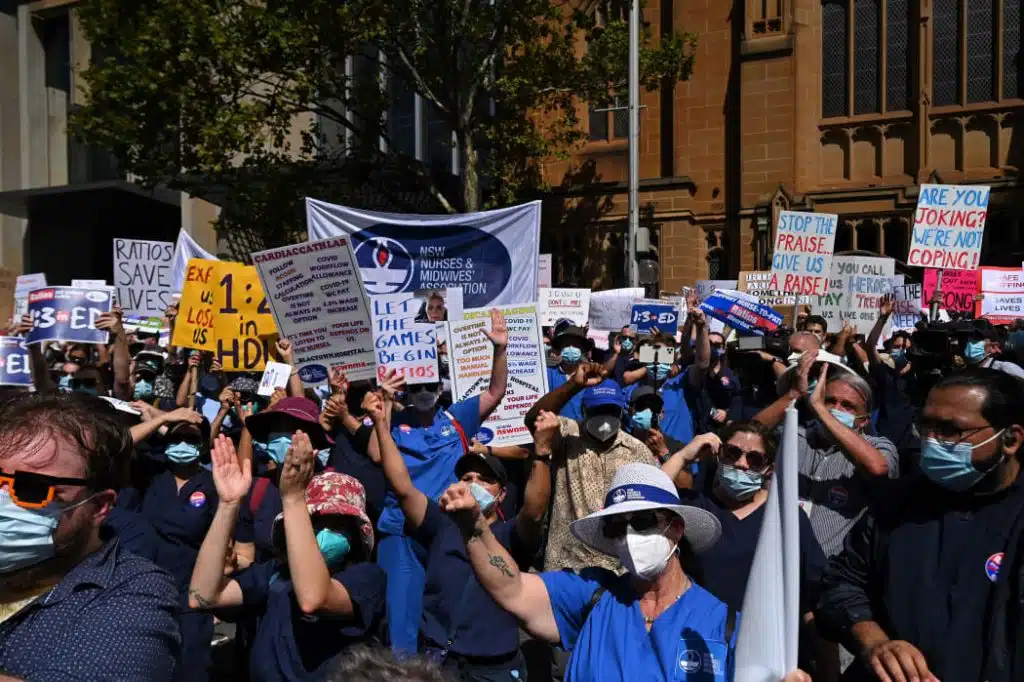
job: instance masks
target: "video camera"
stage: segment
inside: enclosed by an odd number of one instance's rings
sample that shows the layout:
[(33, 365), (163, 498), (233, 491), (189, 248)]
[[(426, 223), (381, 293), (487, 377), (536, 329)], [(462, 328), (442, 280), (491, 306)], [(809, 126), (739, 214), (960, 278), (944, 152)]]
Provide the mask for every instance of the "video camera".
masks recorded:
[(952, 370), (954, 366), (953, 357), (962, 355), (968, 342), (973, 339), (997, 338), (999, 333), (987, 319), (961, 320), (946, 322), (923, 322), (918, 324), (917, 329), (911, 336), (912, 344), (908, 354), (908, 358), (919, 375), (923, 372)]

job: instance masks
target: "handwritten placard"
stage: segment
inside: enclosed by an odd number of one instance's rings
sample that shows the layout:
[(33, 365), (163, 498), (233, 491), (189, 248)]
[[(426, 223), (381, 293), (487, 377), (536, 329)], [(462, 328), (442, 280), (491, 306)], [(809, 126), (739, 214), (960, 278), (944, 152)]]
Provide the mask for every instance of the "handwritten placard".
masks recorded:
[(900, 330), (913, 332), (917, 323), (921, 318), (920, 312), (921, 308), (922, 284), (918, 283), (909, 283), (894, 288), (894, 308), (890, 319), (892, 332)]
[(907, 263), (912, 266), (941, 269), (973, 270), (978, 269), (986, 219), (990, 190), (989, 186), (977, 185), (966, 186), (925, 184), (921, 186), (914, 222), (913, 231)]
[[(948, 311), (965, 312), (973, 311), (975, 307), (975, 296), (980, 292), (980, 273), (976, 270), (943, 270), (942, 280), (940, 308)], [(921, 303), (922, 307), (928, 307), (930, 303), (938, 284), (938, 271), (933, 269), (924, 270), (923, 293)]]
[(145, 317), (160, 317), (171, 303), (171, 296), (174, 291), (173, 280), (173, 260), (175, 244), (170, 242), (115, 238), (113, 242), (114, 284), (123, 310), (128, 313)]
[(977, 317), (984, 317), (996, 323), (1007, 323), (1015, 319), (1024, 318), (1024, 273), (1018, 268), (981, 267), (980, 275), (982, 299), (977, 302)]
[(878, 318), (878, 307), (880, 298), (891, 293), (895, 262), (890, 258), (835, 256), (832, 261), (832, 270), (827, 293), (817, 298), (814, 310), (827, 320), (829, 330), (838, 332), (847, 321), (854, 326), (857, 333), (868, 335)]
[(589, 318), (591, 290), (579, 288), (541, 288), (538, 295), (539, 315), (542, 326), (553, 326), (557, 320), (565, 318), (571, 320), (575, 326), (584, 326)]
[(823, 295), (827, 290), (838, 220), (838, 215), (788, 211), (781, 211), (776, 229), (776, 236), (772, 260), (770, 290), (799, 295)]
[(632, 311), (632, 305), (635, 300), (644, 297), (644, 288), (626, 288), (592, 292), (590, 299), (590, 328), (607, 331), (618, 331), (630, 324)]
[(772, 289), (773, 281), (773, 274), (768, 271), (741, 271), (737, 282), (738, 286), (738, 291), (751, 295), (764, 305), (771, 306), (781, 306), (812, 303), (813, 297), (808, 295), (799, 296), (778, 291)]
[(415, 321), (421, 302), (410, 292), (373, 296), (371, 302), (375, 359), (378, 378), (382, 378), (388, 370), (395, 370), (398, 375), (404, 377), (407, 384), (435, 383), (440, 380), (438, 361), (436, 325), (432, 323), (419, 323)]

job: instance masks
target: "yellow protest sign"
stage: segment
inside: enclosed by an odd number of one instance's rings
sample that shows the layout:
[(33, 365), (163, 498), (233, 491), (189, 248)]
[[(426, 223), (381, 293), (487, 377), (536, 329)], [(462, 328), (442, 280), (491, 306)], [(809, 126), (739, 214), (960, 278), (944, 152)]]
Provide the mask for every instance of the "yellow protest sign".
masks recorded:
[(213, 352), (226, 372), (263, 370), (277, 336), (277, 332), (255, 268), (240, 263), (192, 259), (188, 265), (172, 341), (172, 345)]
[(179, 303), (179, 313), (174, 325), (174, 330), (171, 342), (174, 346), (197, 349), (203, 351), (215, 351), (217, 347), (214, 331), (215, 308), (214, 303), (214, 290), (216, 286), (216, 272), (219, 262), (211, 260), (197, 259), (190, 259), (187, 265), (181, 299)]

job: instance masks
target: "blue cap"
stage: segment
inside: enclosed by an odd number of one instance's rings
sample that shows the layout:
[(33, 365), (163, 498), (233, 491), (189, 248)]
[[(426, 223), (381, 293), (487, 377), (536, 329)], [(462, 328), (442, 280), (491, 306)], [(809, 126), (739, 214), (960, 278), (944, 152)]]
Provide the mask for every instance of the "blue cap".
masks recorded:
[(612, 405), (624, 409), (626, 404), (622, 389), (616, 381), (607, 379), (595, 386), (587, 388), (583, 393), (582, 402), (583, 407), (589, 409), (603, 406)]

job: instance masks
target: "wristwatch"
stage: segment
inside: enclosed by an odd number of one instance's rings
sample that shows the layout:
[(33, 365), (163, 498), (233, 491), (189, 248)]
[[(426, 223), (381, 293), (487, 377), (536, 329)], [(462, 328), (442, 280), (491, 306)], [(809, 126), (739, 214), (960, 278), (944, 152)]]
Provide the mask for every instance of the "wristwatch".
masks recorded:
[(543, 453), (537, 452), (535, 449), (533, 457), (534, 459), (546, 461), (550, 461), (552, 454), (550, 451)]

